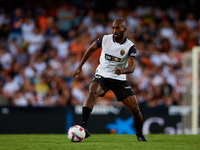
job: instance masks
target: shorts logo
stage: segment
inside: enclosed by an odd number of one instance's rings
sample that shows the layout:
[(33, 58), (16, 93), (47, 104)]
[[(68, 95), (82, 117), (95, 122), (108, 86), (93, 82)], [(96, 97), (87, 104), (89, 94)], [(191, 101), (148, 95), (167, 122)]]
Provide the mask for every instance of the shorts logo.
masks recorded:
[(101, 77), (101, 75), (95, 75), (95, 79), (96, 78), (100, 79)]
[(123, 87), (126, 89), (131, 89), (131, 86), (126, 86), (128, 87)]
[(121, 57), (122, 56), (125, 54), (125, 50), (121, 50), (120, 53)]

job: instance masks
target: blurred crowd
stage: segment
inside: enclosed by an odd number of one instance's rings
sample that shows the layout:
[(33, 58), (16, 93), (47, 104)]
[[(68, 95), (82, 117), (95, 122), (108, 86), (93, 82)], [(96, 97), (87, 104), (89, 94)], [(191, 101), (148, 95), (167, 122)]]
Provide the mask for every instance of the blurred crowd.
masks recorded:
[[(178, 1), (171, 4), (164, 0), (161, 5), (157, 0), (138, 2), (140, 1), (118, 0), (109, 4), (104, 0), (100, 1), (96, 0), (78, 0), (66, 1), (62, 0), (34, 1), (23, 1), (17, 2), (10, 0), (6, 0), (0, 6), (0, 106), (18, 106), (23, 107), (28, 106), (37, 107), (66, 106), (83, 104), (88, 92), (88, 88), (94, 74), (95, 70), (99, 63), (98, 59), (100, 55), (101, 49), (98, 49), (84, 65), (82, 74), (77, 78), (73, 78), (72, 75), (79, 63), (84, 53), (93, 41), (103, 35), (112, 33), (112, 22), (118, 18), (125, 18), (128, 28), (126, 35), (136, 46), (138, 55), (137, 66), (133, 74), (127, 75), (127, 79), (131, 84), (140, 105), (145, 105), (150, 107), (178, 105), (182, 105), (182, 95), (184, 91), (182, 80), (181, 58), (184, 52), (191, 51), (193, 46), (200, 45), (200, 16), (199, 11), (200, 3), (195, 0), (187, 1)], [(122, 106), (122, 104), (117, 102), (114, 94), (110, 91), (102, 98), (98, 98), (96, 103), (100, 105), (107, 105)]]

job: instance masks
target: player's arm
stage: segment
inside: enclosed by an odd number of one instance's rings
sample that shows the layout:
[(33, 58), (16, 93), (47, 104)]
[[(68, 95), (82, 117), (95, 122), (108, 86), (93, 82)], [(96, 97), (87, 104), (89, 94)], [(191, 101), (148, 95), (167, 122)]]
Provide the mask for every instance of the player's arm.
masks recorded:
[(116, 67), (115, 67), (114, 71), (115, 69), (115, 74), (119, 74), (117, 75), (124, 74), (129, 74), (134, 72), (136, 65), (136, 61), (137, 57), (136, 50), (135, 46), (133, 46), (129, 49), (128, 58), (128, 66), (126, 68), (122, 69), (120, 69)]
[(104, 37), (102, 37), (98, 39), (91, 44), (91, 45), (84, 54), (78, 66), (73, 74), (73, 77), (77, 77), (82, 71), (82, 67), (87, 60), (94, 52), (95, 51), (99, 48), (100, 48), (102, 43), (102, 38)]
[(136, 60), (131, 58), (128, 58), (128, 66), (127, 67), (123, 69), (118, 69), (120, 68), (115, 67), (115, 74), (119, 74), (117, 75), (124, 74), (129, 74), (134, 72), (136, 65)]

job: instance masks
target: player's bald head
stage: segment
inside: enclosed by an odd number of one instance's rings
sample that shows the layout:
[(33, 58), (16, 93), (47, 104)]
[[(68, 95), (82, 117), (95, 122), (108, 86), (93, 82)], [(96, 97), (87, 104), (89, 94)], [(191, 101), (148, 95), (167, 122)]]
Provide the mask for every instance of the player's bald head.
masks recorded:
[(126, 21), (123, 19), (118, 19), (114, 21), (113, 24), (114, 25), (115, 24), (124, 28), (125, 30), (126, 28)]
[(126, 27), (126, 23), (125, 20), (122, 19), (118, 19), (114, 21), (112, 25), (112, 29), (113, 35), (116, 41), (117, 40), (123, 40), (125, 37), (124, 36), (127, 29)]

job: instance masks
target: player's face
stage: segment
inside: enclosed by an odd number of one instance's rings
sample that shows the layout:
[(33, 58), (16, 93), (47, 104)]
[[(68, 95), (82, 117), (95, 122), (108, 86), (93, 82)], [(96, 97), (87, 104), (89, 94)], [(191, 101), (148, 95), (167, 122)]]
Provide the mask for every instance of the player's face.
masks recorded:
[(124, 36), (125, 30), (125, 29), (122, 24), (120, 24), (116, 22), (114, 22), (112, 26), (112, 31), (115, 39), (120, 39)]

